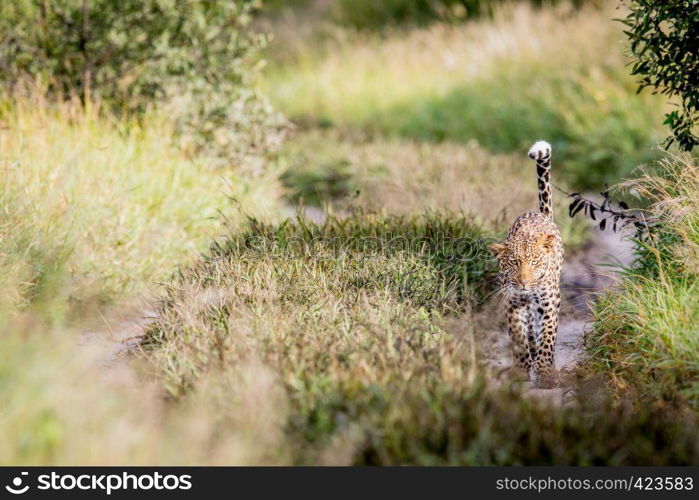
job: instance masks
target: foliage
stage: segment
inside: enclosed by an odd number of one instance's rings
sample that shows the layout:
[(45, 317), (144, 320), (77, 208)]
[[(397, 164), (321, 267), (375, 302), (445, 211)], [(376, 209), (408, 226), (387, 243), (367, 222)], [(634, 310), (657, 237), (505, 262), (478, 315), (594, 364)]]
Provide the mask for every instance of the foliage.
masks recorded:
[(229, 163), (252, 157), (272, 146), (278, 139), (267, 131), (282, 123), (263, 100), (248, 88), (249, 76), (265, 38), (250, 31), (251, 13), (258, 3), (253, 0), (230, 2), (191, 0), (180, 1), (140, 0), (113, 1), (109, 0), (20, 0), (16, 2), (2, 2), (0, 13), (0, 81), (11, 88), (23, 84), (26, 80), (42, 82), (60, 100), (76, 95), (84, 102), (91, 101), (104, 102), (120, 111), (143, 111), (151, 105), (163, 104), (174, 121), (181, 136), (195, 152), (211, 154)]
[[(458, 22), (488, 14), (494, 9), (506, 3), (502, 0), (385, 0), (381, 1), (363, 0), (332, 0), (323, 4), (325, 18), (338, 25), (360, 30), (371, 30), (376, 31), (393, 27), (411, 27), (424, 25), (433, 22)], [(268, 10), (274, 12), (283, 8), (306, 9), (312, 6), (319, 7), (310, 0), (266, 0), (265, 5)], [(533, 0), (531, 3), (537, 6), (559, 2), (559, 0)], [(572, 0), (571, 4), (578, 6), (587, 3), (595, 3), (596, 0)]]
[(621, 231), (629, 225), (633, 225), (635, 239), (640, 242), (657, 235), (660, 230), (657, 220), (646, 215), (642, 210), (629, 208), (628, 204), (624, 201), (614, 201), (608, 189), (601, 193), (603, 199), (601, 203), (592, 200), (579, 193), (564, 193), (573, 200), (569, 205), (568, 210), (569, 217), (573, 218), (579, 213), (596, 222), (595, 228), (603, 231), (608, 229), (614, 232)]
[(611, 386), (622, 393), (631, 387), (643, 397), (642, 401), (662, 402), (699, 409), (699, 332), (696, 327), (699, 323), (699, 220), (699, 165), (688, 155), (680, 157), (668, 156), (662, 160), (655, 175), (647, 174), (622, 184), (623, 189), (634, 189), (654, 203), (648, 208), (652, 224), (642, 239), (637, 239), (636, 261), (625, 271), (619, 289), (605, 294), (595, 309), (595, 329), (590, 338), (594, 362), (603, 373), (611, 373)]
[(632, 74), (641, 76), (639, 91), (647, 86), (671, 98), (676, 97), (679, 101), (679, 107), (666, 115), (665, 123), (673, 133), (667, 142), (668, 146), (676, 141), (684, 151), (689, 151), (699, 143), (699, 136), (696, 131), (699, 126), (699, 53), (696, 49), (699, 45), (699, 0), (669, 0), (660, 2), (652, 0), (631, 0), (626, 2), (629, 8), (628, 16), (620, 21), (629, 28), (625, 31), (631, 42), (630, 46), (634, 59)]

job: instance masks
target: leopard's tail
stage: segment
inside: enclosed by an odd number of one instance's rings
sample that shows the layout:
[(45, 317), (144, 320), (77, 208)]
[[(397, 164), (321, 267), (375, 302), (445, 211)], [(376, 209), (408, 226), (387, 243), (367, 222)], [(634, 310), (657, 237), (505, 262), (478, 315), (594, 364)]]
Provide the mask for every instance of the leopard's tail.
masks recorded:
[(535, 160), (537, 168), (539, 207), (539, 211), (552, 217), (552, 198), (550, 177), (551, 161), (551, 155), (552, 149), (550, 144), (545, 141), (537, 141), (530, 149), (528, 153), (529, 157)]

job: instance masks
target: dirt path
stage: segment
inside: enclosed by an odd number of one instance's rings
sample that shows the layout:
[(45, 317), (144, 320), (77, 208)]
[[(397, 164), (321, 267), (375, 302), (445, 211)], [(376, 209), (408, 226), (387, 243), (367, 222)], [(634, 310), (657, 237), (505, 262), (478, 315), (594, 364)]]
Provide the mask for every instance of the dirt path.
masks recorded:
[(121, 370), (125, 365), (131, 353), (139, 347), (139, 343), (143, 335), (144, 328), (151, 322), (154, 317), (155, 313), (149, 310), (141, 311), (128, 308), (124, 311), (112, 312), (109, 317), (103, 317), (102, 324), (79, 334), (78, 345), (90, 348), (94, 356), (95, 363), (106, 372)]
[[(563, 297), (562, 312), (556, 348), (556, 366), (560, 374), (560, 384), (552, 389), (539, 389), (529, 382), (525, 387), (526, 393), (532, 396), (548, 399), (557, 404), (565, 404), (573, 394), (569, 376), (584, 357), (584, 335), (590, 326), (589, 307), (597, 292), (615, 285), (615, 268), (630, 263), (632, 256), (632, 243), (618, 234), (608, 231), (593, 230), (593, 237), (586, 247), (573, 256), (566, 257), (561, 282)], [(122, 369), (130, 351), (137, 347), (144, 328), (154, 317), (153, 312), (137, 313), (128, 313), (105, 319), (103, 327), (82, 334), (80, 344), (93, 346), (98, 352), (97, 361), (108, 373)], [(499, 380), (507, 380), (503, 375), (511, 365), (511, 349), (503, 324), (485, 330), (481, 343), (486, 361), (494, 368)], [(304, 214), (310, 219), (321, 223), (326, 215), (319, 210), (309, 213), (307, 208)], [(296, 207), (288, 207), (289, 216), (296, 216)]]
[[(526, 383), (525, 390), (528, 395), (549, 399), (556, 404), (564, 404), (570, 400), (572, 387), (568, 376), (584, 357), (584, 337), (590, 326), (589, 307), (597, 292), (615, 286), (615, 270), (621, 265), (630, 264), (632, 257), (632, 243), (620, 235), (609, 231), (603, 232), (595, 229), (591, 240), (583, 250), (565, 260), (561, 282), (563, 300), (559, 330), (556, 346), (556, 366), (560, 374), (560, 384), (552, 389), (539, 389), (530, 383)], [(511, 350), (509, 338), (501, 328), (488, 331), (483, 347), (487, 362), (496, 369), (496, 373), (504, 374), (511, 365)]]

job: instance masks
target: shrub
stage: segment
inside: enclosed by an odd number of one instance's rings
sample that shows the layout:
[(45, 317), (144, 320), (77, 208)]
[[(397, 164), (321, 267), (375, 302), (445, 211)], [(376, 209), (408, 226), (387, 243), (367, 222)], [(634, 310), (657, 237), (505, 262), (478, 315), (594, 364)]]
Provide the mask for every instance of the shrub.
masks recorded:
[(668, 146), (674, 142), (687, 152), (699, 143), (697, 128), (699, 121), (699, 53), (696, 49), (699, 44), (699, 25), (697, 17), (699, 6), (696, 0), (672, 0), (660, 2), (652, 0), (634, 0), (628, 2), (630, 12), (622, 21), (629, 29), (625, 31), (631, 42), (630, 47), (635, 60), (632, 69), (632, 74), (641, 76), (639, 91), (646, 87), (652, 87), (657, 92), (679, 99), (679, 108), (667, 114), (665, 122), (672, 131), (672, 136), (667, 140)]
[(252, 0), (229, 2), (190, 0), (181, 1), (131, 0), (116, 2), (109, 0), (20, 0), (16, 2), (3, 2), (0, 8), (0, 79), (6, 86), (15, 87), (27, 79), (43, 81), (51, 93), (62, 99), (78, 95), (84, 102), (92, 100), (105, 101), (118, 111), (142, 111), (153, 104), (164, 104), (175, 119), (179, 133), (196, 152), (206, 152), (230, 162), (274, 144), (276, 137), (266, 133), (271, 125), (281, 123), (268, 106), (246, 86), (246, 82), (264, 38), (249, 29), (251, 13), (258, 3)]

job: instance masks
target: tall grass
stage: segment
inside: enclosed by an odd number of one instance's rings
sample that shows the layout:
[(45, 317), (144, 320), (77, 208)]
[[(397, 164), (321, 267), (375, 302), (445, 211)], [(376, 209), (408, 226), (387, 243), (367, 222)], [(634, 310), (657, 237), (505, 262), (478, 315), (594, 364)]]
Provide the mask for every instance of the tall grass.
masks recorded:
[[(139, 122), (110, 119), (94, 104), (48, 103), (39, 96), (5, 97), (0, 101), (0, 393), (0, 462), (7, 464), (582, 464), (687, 464), (699, 462), (695, 415), (670, 412), (660, 404), (641, 408), (609, 401), (592, 379), (578, 387), (579, 402), (554, 411), (546, 402), (523, 397), (519, 387), (481, 364), (479, 353), (481, 314), (477, 304), (491, 293), (494, 265), (483, 245), (514, 214), (535, 204), (532, 164), (521, 153), (535, 137), (550, 138), (563, 161), (556, 166), (583, 184), (624, 169), (651, 134), (658, 106), (654, 99), (631, 97), (632, 86), (621, 74), (621, 55), (606, 50), (617, 35), (604, 21), (610, 12), (550, 10), (536, 11), (521, 6), (504, 10), (492, 19), (457, 27), (440, 26), (391, 36), (377, 49), (373, 35), (359, 35), (333, 56), (303, 51), (294, 67), (276, 68), (269, 84), (279, 102), (299, 117), (347, 125), (342, 132), (299, 133), (279, 160), (293, 162), (283, 181), (294, 197), (328, 201), (340, 215), (321, 223), (298, 221), (260, 223), (275, 218), (283, 190), (276, 169), (242, 173), (234, 168), (216, 168), (204, 157), (194, 157), (190, 145), (173, 143), (168, 118), (152, 113)], [(598, 310), (596, 360), (612, 368), (615, 380), (651, 393), (647, 380), (663, 380), (663, 397), (693, 402), (696, 396), (696, 342), (693, 328), (696, 290), (696, 179), (694, 166), (647, 184), (659, 195), (656, 211), (670, 215), (665, 245), (641, 257), (642, 267), (619, 294), (609, 294)], [(141, 313), (151, 306), (141, 298), (159, 281), (164, 285), (139, 356), (113, 363), (114, 350), (96, 341), (124, 329), (104, 306), (130, 298)], [(440, 145), (404, 138), (351, 138), (346, 129), (369, 124), (382, 133), (441, 140)], [(576, 241), (581, 227), (563, 224), (567, 240)], [(493, 155), (470, 138), (496, 150), (517, 152)], [(196, 251), (212, 240), (207, 252), (195, 259)]]
[(210, 168), (205, 158), (193, 159), (173, 144), (169, 127), (163, 116), (151, 116), (142, 125), (128, 121), (120, 122), (103, 118), (96, 107), (83, 107), (75, 103), (52, 104), (39, 97), (4, 100), (0, 108), (0, 167), (2, 174), (0, 225), (3, 229), (2, 246), (2, 296), (7, 305), (26, 303), (42, 293), (49, 297), (57, 288), (76, 287), (106, 294), (133, 292), (169, 274), (175, 262), (182, 262), (215, 235), (221, 220), (218, 210), (228, 206), (230, 196), (262, 215), (273, 213), (277, 191), (273, 173), (259, 179), (244, 179), (234, 171)]
[(654, 238), (640, 244), (635, 265), (626, 271), (619, 291), (608, 294), (596, 308), (596, 320), (592, 346), (593, 360), (606, 372), (611, 372), (614, 387), (623, 391), (633, 388), (652, 400), (699, 408), (699, 209), (699, 168), (696, 157), (686, 156), (668, 156), (660, 162), (657, 175), (646, 174), (621, 186), (636, 190), (654, 202), (650, 209), (652, 215), (662, 221), (654, 233)]
[(208, 411), (204, 398), (190, 408), (170, 408), (163, 402), (161, 387), (151, 384), (137, 365), (111, 364), (114, 348), (104, 343), (121, 328), (116, 314), (125, 301), (144, 315), (144, 297), (157, 281), (167, 278), (177, 264), (187, 264), (220, 231), (223, 211), (231, 225), (240, 219), (229, 208), (231, 196), (249, 213), (270, 216), (276, 212), (278, 185), (272, 172), (257, 179), (244, 179), (233, 170), (211, 169), (205, 159), (193, 159), (173, 143), (168, 122), (161, 116), (149, 116), (141, 124), (103, 117), (98, 108), (72, 103), (49, 103), (40, 96), (4, 97), (0, 104), (0, 378), (0, 464), (102, 464), (251, 462), (250, 448), (231, 437), (212, 447), (211, 436), (220, 417)]
[(612, 18), (617, 15), (611, 7), (599, 9), (587, 7), (572, 12), (561, 7), (536, 10), (524, 4), (499, 8), (493, 18), (456, 26), (436, 25), (383, 38), (375, 35), (343, 33), (323, 51), (312, 41), (296, 50), (295, 63), (285, 59), (273, 68), (263, 86), (282, 110), (300, 122), (356, 126), (389, 134), (436, 141), (448, 140), (465, 141), (474, 139), (490, 150), (504, 152), (526, 149), (533, 139), (546, 138), (552, 142), (566, 177), (580, 187), (596, 187), (629, 173), (638, 163), (652, 158), (649, 149), (662, 134), (662, 101), (646, 93), (638, 96), (624, 59), (623, 34)]

